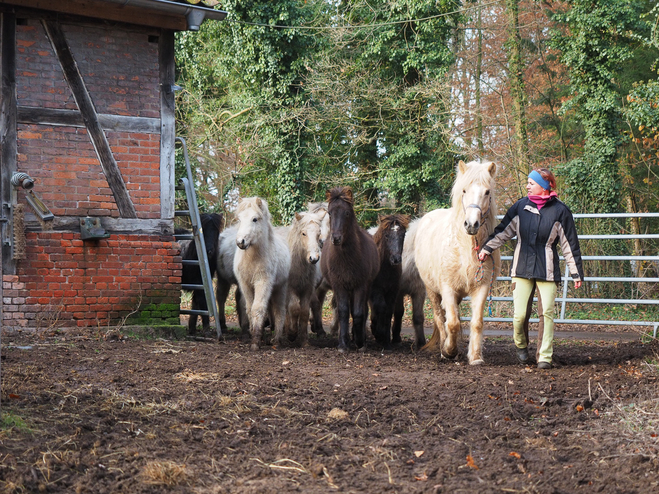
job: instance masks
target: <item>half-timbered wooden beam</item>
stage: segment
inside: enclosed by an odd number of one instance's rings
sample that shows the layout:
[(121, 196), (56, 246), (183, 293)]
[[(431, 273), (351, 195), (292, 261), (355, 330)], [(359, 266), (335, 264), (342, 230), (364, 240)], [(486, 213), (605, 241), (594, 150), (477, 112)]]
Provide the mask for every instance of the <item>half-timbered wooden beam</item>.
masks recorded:
[[(145, 219), (115, 218), (103, 216), (98, 217), (103, 228), (114, 236), (120, 234), (143, 235), (154, 235), (162, 237), (174, 236), (174, 228), (172, 220), (162, 219)], [(57, 215), (48, 225), (49, 231), (60, 232), (80, 232), (80, 216), (67, 216)], [(43, 224), (28, 210), (26, 210), (25, 219), (25, 228), (27, 232), (39, 232), (43, 231)]]
[(1, 30), (1, 63), (0, 67), (1, 75), (0, 102), (0, 166), (1, 170), (0, 183), (0, 190), (2, 225), (0, 238), (2, 254), (2, 274), (15, 274), (15, 264), (12, 247), (13, 240), (12, 199), (12, 187), (10, 183), (12, 174), (17, 170), (17, 135), (16, 112), (17, 105), (16, 84), (16, 20), (15, 15), (3, 12)]
[[(23, 124), (34, 124), (58, 126), (86, 127), (82, 114), (76, 110), (57, 109), (34, 107), (18, 106), (17, 111), (17, 122)], [(107, 114), (98, 114), (98, 120), (103, 130), (108, 131), (149, 133), (160, 134), (161, 120), (156, 118), (137, 117)]]
[(160, 131), (161, 135), (160, 154), (161, 218), (174, 218), (175, 208), (175, 106), (174, 84), (175, 80), (174, 31), (163, 29), (159, 38), (160, 97), (161, 127)]
[(90, 95), (83, 80), (70, 48), (59, 23), (51, 21), (42, 21), (44, 28), (62, 68), (64, 76), (68, 83), (81, 114), (91, 140), (113, 195), (121, 216), (125, 218), (137, 218), (136, 211), (128, 193), (126, 186), (101, 125)]

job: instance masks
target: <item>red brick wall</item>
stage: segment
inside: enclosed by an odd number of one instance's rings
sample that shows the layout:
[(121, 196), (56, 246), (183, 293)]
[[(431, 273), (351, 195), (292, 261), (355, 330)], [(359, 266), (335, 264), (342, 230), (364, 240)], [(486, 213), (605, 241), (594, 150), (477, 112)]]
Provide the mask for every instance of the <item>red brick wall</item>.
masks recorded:
[[(86, 129), (71, 127), (57, 127), (41, 125), (24, 125), (18, 124), (18, 169), (27, 173), (36, 180), (36, 190), (55, 216), (119, 216), (115, 201), (88, 135)], [(156, 134), (105, 132), (139, 218), (160, 219), (160, 136)]]
[[(91, 25), (62, 24), (63, 31), (98, 113), (159, 118), (160, 114), (158, 44), (148, 41), (149, 33), (143, 31)], [(73, 96), (64, 78), (55, 54), (39, 20), (29, 19), (26, 25), (17, 26), (17, 70), (16, 77), (18, 105), (65, 109), (78, 109)]]
[[(172, 313), (158, 309), (180, 305), (180, 260), (178, 244), (172, 238), (153, 235), (127, 235), (110, 232), (110, 239), (82, 242), (79, 232), (43, 231), (27, 234), (26, 259), (16, 261), (16, 275), (3, 274), (3, 327), (7, 329), (59, 327), (94, 327), (112, 325), (137, 309), (136, 318), (149, 306), (153, 321), (173, 322)], [(160, 90), (157, 31), (115, 24), (91, 24), (81, 19), (80, 23), (64, 20), (62, 28), (98, 114), (160, 118)], [(85, 128), (18, 123), (17, 168), (36, 179), (35, 189), (56, 217), (119, 217), (118, 209), (92, 144)], [(17, 101), (19, 106), (71, 110), (78, 109), (40, 20), (31, 18), (17, 25)], [(161, 219), (160, 134), (104, 131), (137, 213), (137, 221)], [(24, 202), (24, 194), (19, 192), (19, 202)]]
[[(63, 30), (98, 113), (156, 118), (160, 117), (158, 43), (149, 42), (147, 33), (115, 28), (63, 24)], [(78, 128), (18, 124), (18, 169), (37, 179), (38, 192), (48, 204), (54, 203), (53, 215), (118, 216), (118, 210), (86, 130)], [(17, 25), (17, 99), (20, 106), (39, 107), (76, 110), (77, 106), (63, 75), (60, 65), (39, 20), (28, 20), (27, 25)], [(105, 132), (139, 218), (156, 219), (160, 217), (160, 134)]]
[[(141, 311), (151, 306), (157, 306), (159, 311), (168, 305), (176, 307), (180, 304), (180, 287), (181, 265), (179, 245), (170, 238), (149, 237), (133, 235), (117, 235), (111, 238), (97, 241), (81, 241), (78, 233), (39, 232), (27, 234), (26, 259), (19, 262), (20, 268), (15, 276), (3, 275), (3, 327), (46, 329), (73, 327), (106, 327), (134, 312), (137, 320)], [(177, 320), (177, 315), (170, 312), (154, 317), (170, 323)]]

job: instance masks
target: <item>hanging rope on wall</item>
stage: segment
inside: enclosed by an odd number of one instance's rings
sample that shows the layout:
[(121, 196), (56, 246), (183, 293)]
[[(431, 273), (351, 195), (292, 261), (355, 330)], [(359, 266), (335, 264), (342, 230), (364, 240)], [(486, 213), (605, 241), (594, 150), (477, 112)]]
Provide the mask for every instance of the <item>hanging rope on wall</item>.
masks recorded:
[(25, 204), (14, 204), (13, 225), (13, 260), (26, 259), (26, 247), (25, 224)]

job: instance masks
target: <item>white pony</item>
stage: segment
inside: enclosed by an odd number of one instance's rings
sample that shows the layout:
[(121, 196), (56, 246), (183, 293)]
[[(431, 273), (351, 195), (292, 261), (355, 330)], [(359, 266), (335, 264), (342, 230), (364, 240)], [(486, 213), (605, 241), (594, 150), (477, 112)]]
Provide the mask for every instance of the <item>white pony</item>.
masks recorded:
[(291, 262), (291, 256), (286, 242), (274, 233), (267, 202), (257, 197), (241, 199), (236, 212), (236, 216), (239, 222), (236, 239), (237, 250), (234, 257), (234, 271), (241, 291), (245, 299), (246, 308), (249, 319), (252, 340), (251, 349), (255, 351), (259, 348), (266, 320), (268, 316), (274, 331), (275, 343), (283, 344), (284, 340), (283, 333), (286, 315), (286, 303), (288, 279)]
[(291, 265), (288, 282), (288, 293), (286, 327), (286, 331), (289, 337), (294, 336), (299, 346), (304, 346), (307, 341), (307, 330), (311, 297), (317, 285), (319, 276), (318, 265), (321, 253), (321, 225), (326, 215), (325, 210), (321, 213), (312, 213), (308, 212), (296, 213), (294, 220), (290, 226), (274, 228), (277, 234), (287, 241), (291, 255)]
[[(216, 299), (218, 306), (218, 316), (220, 320), (220, 325), (223, 332), (227, 331), (225, 311), (225, 302), (233, 285), (238, 285), (238, 281), (234, 272), (234, 259), (237, 249), (236, 240), (238, 229), (237, 225), (225, 229), (219, 236), (219, 247), (217, 251), (217, 269), (216, 274), (217, 278)], [(246, 313), (244, 297), (242, 297), (239, 287), (235, 294), (235, 303), (240, 327), (245, 335), (249, 330), (249, 320)]]
[(492, 280), (500, 273), (500, 255), (498, 250), (493, 252), (489, 259), (481, 264), (477, 257), (478, 251), (496, 225), (496, 213), (495, 184), (496, 164), (492, 162), (471, 162), (467, 164), (459, 161), (456, 180), (452, 190), (452, 207), (448, 209), (437, 209), (426, 214), (419, 222), (415, 240), (415, 259), (419, 274), (425, 285), (433, 309), (434, 329), (431, 339), (423, 348), (434, 349), (440, 344), (442, 355), (453, 359), (457, 354), (457, 340), (461, 330), (459, 306), (464, 297), (470, 296), (472, 313), (468, 354), (469, 364), (476, 365), (484, 363), (482, 352), (483, 311)]

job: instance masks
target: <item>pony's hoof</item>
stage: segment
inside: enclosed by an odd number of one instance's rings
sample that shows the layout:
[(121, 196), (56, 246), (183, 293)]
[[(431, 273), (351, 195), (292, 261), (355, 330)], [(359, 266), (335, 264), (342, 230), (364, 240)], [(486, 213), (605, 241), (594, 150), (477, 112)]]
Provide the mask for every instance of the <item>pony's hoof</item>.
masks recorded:
[(476, 359), (472, 361), (471, 360), (470, 365), (474, 366), (478, 366), (486, 364), (485, 363), (483, 359)]
[(253, 342), (250, 346), (250, 350), (253, 351), (258, 351), (260, 347), (258, 344), (254, 343)]
[(364, 345), (360, 347), (356, 350), (361, 353), (365, 353), (366, 349), (366, 345)]
[(338, 348), (338, 352), (342, 354), (346, 354), (350, 351), (349, 350), (347, 347), (343, 346), (339, 346)]
[(448, 353), (443, 350), (442, 349), (441, 354), (444, 358), (451, 360), (454, 360), (457, 356), (457, 351), (450, 353)]

